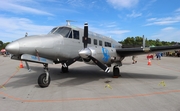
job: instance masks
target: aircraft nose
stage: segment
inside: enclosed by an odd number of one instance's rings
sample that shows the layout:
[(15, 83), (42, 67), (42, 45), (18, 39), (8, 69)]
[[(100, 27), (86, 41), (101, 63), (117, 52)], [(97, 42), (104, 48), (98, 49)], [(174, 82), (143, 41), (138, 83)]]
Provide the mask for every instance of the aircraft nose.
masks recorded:
[(15, 55), (19, 53), (19, 44), (16, 40), (15, 42), (13, 42), (7, 45), (5, 49), (10, 53)]

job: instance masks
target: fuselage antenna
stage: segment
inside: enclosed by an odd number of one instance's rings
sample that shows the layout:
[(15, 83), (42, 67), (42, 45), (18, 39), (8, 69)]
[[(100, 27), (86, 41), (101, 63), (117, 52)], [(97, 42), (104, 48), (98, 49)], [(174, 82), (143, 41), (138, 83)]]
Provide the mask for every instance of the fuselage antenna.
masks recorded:
[(77, 21), (70, 20), (66, 20), (67, 23), (66, 26), (70, 26), (71, 25), (70, 22), (75, 22)]

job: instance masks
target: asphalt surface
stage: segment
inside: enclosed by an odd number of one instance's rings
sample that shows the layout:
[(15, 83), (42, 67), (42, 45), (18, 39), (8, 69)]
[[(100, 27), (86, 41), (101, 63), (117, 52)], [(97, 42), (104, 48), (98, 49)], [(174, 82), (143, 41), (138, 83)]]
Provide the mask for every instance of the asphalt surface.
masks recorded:
[[(112, 78), (112, 66), (110, 73), (105, 73), (98, 67), (94, 65), (88, 65), (81, 62), (77, 62), (69, 67), (69, 73), (61, 73), (61, 64), (55, 65), (49, 65), (49, 71), (51, 78), (51, 82), (48, 88), (40, 88), (37, 83), (38, 76), (44, 72), (42, 64), (29, 63), (31, 69), (30, 73), (26, 68), (20, 68), (19, 69), (20, 61), (11, 60), (9, 57), (0, 56), (0, 111), (121, 111), (180, 111), (180, 58), (172, 57), (162, 57), (162, 60), (151, 60), (151, 65), (147, 65), (148, 61), (145, 56), (147, 55), (137, 56), (136, 60), (139, 61), (135, 64), (132, 64), (132, 60), (131, 57), (127, 57), (123, 62), (123, 66), (120, 69), (122, 77), (118, 78)], [(24, 62), (23, 65), (26, 67)]]

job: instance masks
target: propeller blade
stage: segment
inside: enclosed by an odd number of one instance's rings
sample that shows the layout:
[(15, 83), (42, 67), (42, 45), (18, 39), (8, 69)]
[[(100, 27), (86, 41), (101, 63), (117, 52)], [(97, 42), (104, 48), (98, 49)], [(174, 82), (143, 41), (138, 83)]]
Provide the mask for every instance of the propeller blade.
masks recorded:
[(67, 60), (66, 63), (63, 64), (64, 67), (66, 67), (72, 64), (81, 58), (79, 55), (78, 57), (76, 57), (72, 59)]
[(84, 37), (83, 38), (84, 48), (87, 48), (88, 40), (88, 23), (85, 23), (84, 26)]
[(110, 69), (99, 61), (93, 57), (91, 56), (89, 56), (93, 62), (97, 65), (107, 73), (111, 72), (110, 71)]

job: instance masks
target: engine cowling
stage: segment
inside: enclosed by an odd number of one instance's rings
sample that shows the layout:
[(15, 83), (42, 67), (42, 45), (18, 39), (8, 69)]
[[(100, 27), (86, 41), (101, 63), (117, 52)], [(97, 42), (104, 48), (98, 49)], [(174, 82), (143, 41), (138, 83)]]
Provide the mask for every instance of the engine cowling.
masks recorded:
[(116, 49), (115, 48), (107, 47), (95, 46), (93, 47), (89, 47), (84, 49), (79, 52), (79, 55), (83, 58), (84, 62), (88, 63), (89, 64), (93, 64), (95, 63), (91, 60), (90, 60), (89, 56), (91, 56), (95, 58), (99, 61), (104, 64), (108, 64), (107, 65), (112, 63), (112, 59), (117, 58), (118, 56), (116, 52)]

